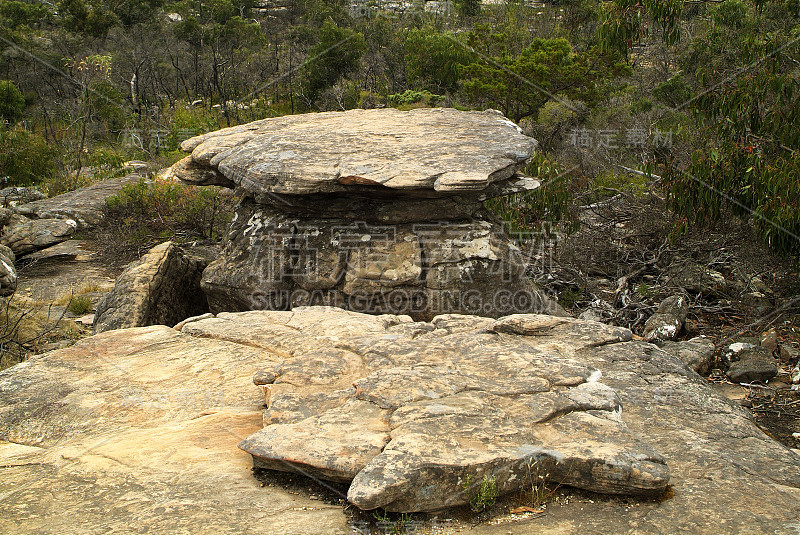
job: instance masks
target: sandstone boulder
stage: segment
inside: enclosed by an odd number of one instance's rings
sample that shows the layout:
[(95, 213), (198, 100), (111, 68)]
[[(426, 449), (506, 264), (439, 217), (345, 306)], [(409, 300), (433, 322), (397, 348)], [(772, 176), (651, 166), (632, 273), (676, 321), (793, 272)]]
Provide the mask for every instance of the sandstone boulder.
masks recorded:
[(646, 341), (662, 340), (672, 340), (676, 339), (686, 320), (689, 304), (686, 296), (676, 295), (667, 298), (662, 301), (654, 314), (646, 321), (643, 336)]
[(563, 309), (544, 295), (525, 276), (525, 264), (519, 250), (504, 235), (501, 228), (486, 221), (412, 223), (388, 225), (375, 225), (349, 220), (298, 219), (250, 200), (244, 200), (238, 207), (222, 254), (204, 271), (202, 284), (212, 312), (263, 309), (282, 310), (305, 305), (332, 305), (367, 313), (409, 314), (416, 319), (431, 320), (435, 315), (451, 313), (472, 313), (493, 317), (519, 312), (532, 312), (566, 315)]
[(44, 219), (28, 220), (20, 216), (12, 216), (12, 220), (6, 228), (4, 233), (0, 238), (0, 244), (4, 245), (11, 249), (17, 257), (41, 250), (70, 239), (79, 225), (73, 219)]
[(420, 109), (404, 112), (392, 108), (298, 115), (263, 120), (191, 138), (181, 145), (190, 155), (170, 168), (170, 174), (190, 184), (234, 186), (243, 195), (220, 257), (204, 272), (203, 283), (212, 311), (285, 310), (295, 306), (330, 305), (368, 313), (408, 314), (419, 320), (429, 320), (438, 314), (467, 313), (495, 317), (517, 312), (567, 315), (564, 310), (541, 293), (527, 277), (525, 259), (483, 207), (485, 199), (536, 189), (540, 181), (518, 174), (534, 153), (537, 143), (496, 111), (464, 112), (451, 109)]
[(5, 207), (0, 207), (0, 228), (7, 226), (11, 219), (14, 214), (13, 210)]
[(667, 285), (694, 293), (709, 296), (715, 296), (724, 295), (728, 290), (728, 283), (722, 273), (704, 266), (694, 263), (686, 263), (688, 264), (675, 265), (671, 266), (665, 271), (666, 281)]
[(94, 331), (98, 333), (108, 330), (162, 324), (171, 326), (186, 318), (208, 311), (205, 297), (200, 289), (200, 277), (206, 265), (205, 261), (185, 254), (174, 243), (166, 242), (153, 248), (139, 260), (129, 265), (118, 278), (114, 287), (97, 306), (94, 322)]
[(731, 381), (736, 383), (757, 381), (760, 382), (765, 382), (773, 378), (777, 375), (778, 371), (777, 365), (770, 351), (763, 347), (750, 344), (731, 344), (726, 354), (730, 364), (727, 374)]
[(701, 336), (687, 341), (676, 342), (672, 341), (665, 341), (658, 344), (666, 352), (676, 357), (688, 367), (702, 376), (708, 375), (714, 363), (715, 346), (712, 340)]

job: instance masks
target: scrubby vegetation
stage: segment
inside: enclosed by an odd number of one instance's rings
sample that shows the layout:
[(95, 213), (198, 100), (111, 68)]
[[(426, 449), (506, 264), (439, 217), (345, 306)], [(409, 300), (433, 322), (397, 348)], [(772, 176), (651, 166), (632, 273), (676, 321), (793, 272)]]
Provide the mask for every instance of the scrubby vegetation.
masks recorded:
[(752, 219), (762, 239), (778, 251), (797, 255), (800, 219), (797, 152), (800, 135), (798, 130), (797, 31), (800, 15), (797, 2), (782, 0), (727, 0), (723, 2), (647, 1), (503, 2), (495, 5), (465, 0), (433, 8), (421, 1), (383, 10), (380, 3), (334, 0), (292, 0), (278, 4), (248, 0), (144, 0), (117, 4), (102, 0), (65, 0), (52, 5), (32, 0), (0, 0), (2, 67), (0, 71), (0, 176), (8, 186), (47, 182), (54, 193), (86, 183), (81, 168), (97, 166), (98, 156), (171, 162), (182, 139), (221, 127), (288, 113), (368, 107), (454, 106), (463, 109), (498, 108), (541, 141), (543, 158), (566, 171), (536, 196), (513, 200), (515, 215), (508, 205), (497, 207), (518, 226), (565, 219), (569, 199), (600, 188), (627, 188), (618, 181), (633, 178), (637, 188), (644, 187), (632, 168), (656, 177), (676, 214), (676, 228), (710, 224), (733, 213)]
[(13, 297), (4, 300), (0, 309), (0, 370), (4, 369), (25, 360), (28, 356), (39, 348), (56, 339), (62, 339), (69, 336), (71, 326), (62, 321), (64, 313), (56, 310), (50, 305), (46, 305), (21, 297)]
[(222, 237), (229, 225), (235, 197), (227, 190), (215, 187), (197, 188), (166, 180), (157, 179), (153, 181), (143, 180), (123, 187), (119, 194), (110, 198), (107, 202), (101, 224), (98, 230), (98, 240), (102, 247), (101, 253), (107, 258), (117, 263), (125, 263), (134, 259), (157, 243), (167, 240), (180, 242), (195, 241), (216, 241)]

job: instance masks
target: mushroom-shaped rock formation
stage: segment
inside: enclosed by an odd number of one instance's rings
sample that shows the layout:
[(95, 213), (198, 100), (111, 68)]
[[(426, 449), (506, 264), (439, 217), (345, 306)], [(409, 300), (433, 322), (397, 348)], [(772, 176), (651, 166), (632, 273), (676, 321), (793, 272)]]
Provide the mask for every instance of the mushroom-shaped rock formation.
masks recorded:
[(408, 314), (417, 319), (429, 319), (441, 313), (471, 313), (495, 317), (517, 312), (565, 314), (526, 278), (524, 256), (483, 209), (483, 200), (537, 188), (540, 182), (518, 173), (535, 152), (537, 143), (496, 111), (464, 112), (451, 109), (419, 109), (406, 112), (388, 109), (296, 115), (259, 121), (191, 138), (181, 145), (190, 155), (173, 166), (173, 175), (190, 184), (228, 186), (244, 192), (222, 253), (204, 272), (202, 284), (213, 312), (261, 309), (286, 309), (303, 305), (333, 305), (362, 312)]

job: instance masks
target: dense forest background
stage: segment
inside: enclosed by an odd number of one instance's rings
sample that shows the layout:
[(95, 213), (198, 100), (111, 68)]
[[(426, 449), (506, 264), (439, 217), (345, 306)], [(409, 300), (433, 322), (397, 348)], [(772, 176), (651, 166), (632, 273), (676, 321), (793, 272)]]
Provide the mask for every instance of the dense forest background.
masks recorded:
[(589, 190), (611, 192), (657, 184), (674, 213), (673, 234), (737, 214), (751, 219), (756, 233), (777, 252), (800, 254), (800, 86), (800, 0), (643, 0), (533, 2), (458, 0), (454, 3), (393, 0), (184, 0), (172, 3), (161, 0), (0, 0), (0, 116), (0, 176), (4, 185), (36, 185), (53, 195), (115, 172), (124, 160), (143, 159), (166, 165), (178, 159), (180, 140), (226, 126), (292, 113), (382, 107), (451, 106), (462, 109), (497, 108), (541, 142), (541, 152), (528, 171), (547, 180), (540, 191), (493, 206), (516, 226), (529, 228), (542, 221), (570, 222), (569, 201)]

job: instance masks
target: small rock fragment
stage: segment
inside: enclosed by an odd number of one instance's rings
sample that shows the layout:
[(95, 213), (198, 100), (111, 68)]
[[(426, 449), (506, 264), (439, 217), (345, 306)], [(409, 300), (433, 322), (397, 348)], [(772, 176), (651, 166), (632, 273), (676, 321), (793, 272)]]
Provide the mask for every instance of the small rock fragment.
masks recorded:
[(772, 306), (770, 299), (764, 294), (760, 292), (749, 292), (742, 295), (741, 300), (744, 305), (752, 308), (761, 313), (767, 312)]
[(787, 362), (794, 362), (800, 358), (800, 351), (797, 349), (787, 344), (780, 344), (779, 348), (780, 350), (780, 357), (782, 361)]
[(778, 372), (777, 366), (770, 352), (765, 348), (758, 346), (750, 346), (730, 354), (737, 359), (732, 361), (728, 370), (727, 374), (731, 381), (739, 383), (746, 382), (765, 382), (776, 376)]
[(708, 338), (700, 336), (684, 342), (665, 341), (659, 344), (661, 349), (671, 354), (676, 357), (688, 367), (701, 375), (705, 375), (709, 373), (714, 361), (715, 344)]
[(667, 298), (661, 302), (656, 312), (646, 321), (643, 336), (646, 341), (663, 340), (674, 340), (682, 328), (688, 313), (688, 301), (685, 296), (675, 295)]
[(775, 329), (770, 329), (761, 335), (760, 342), (761, 347), (763, 347), (772, 352), (776, 351), (778, 347), (778, 338)]
[(95, 317), (95, 314), (88, 314), (77, 318), (75, 318), (75, 322), (80, 325), (84, 325), (89, 326), (93, 325)]
[(800, 381), (800, 364), (799, 364), (793, 368), (791, 372), (791, 380), (792, 384), (797, 385)]

